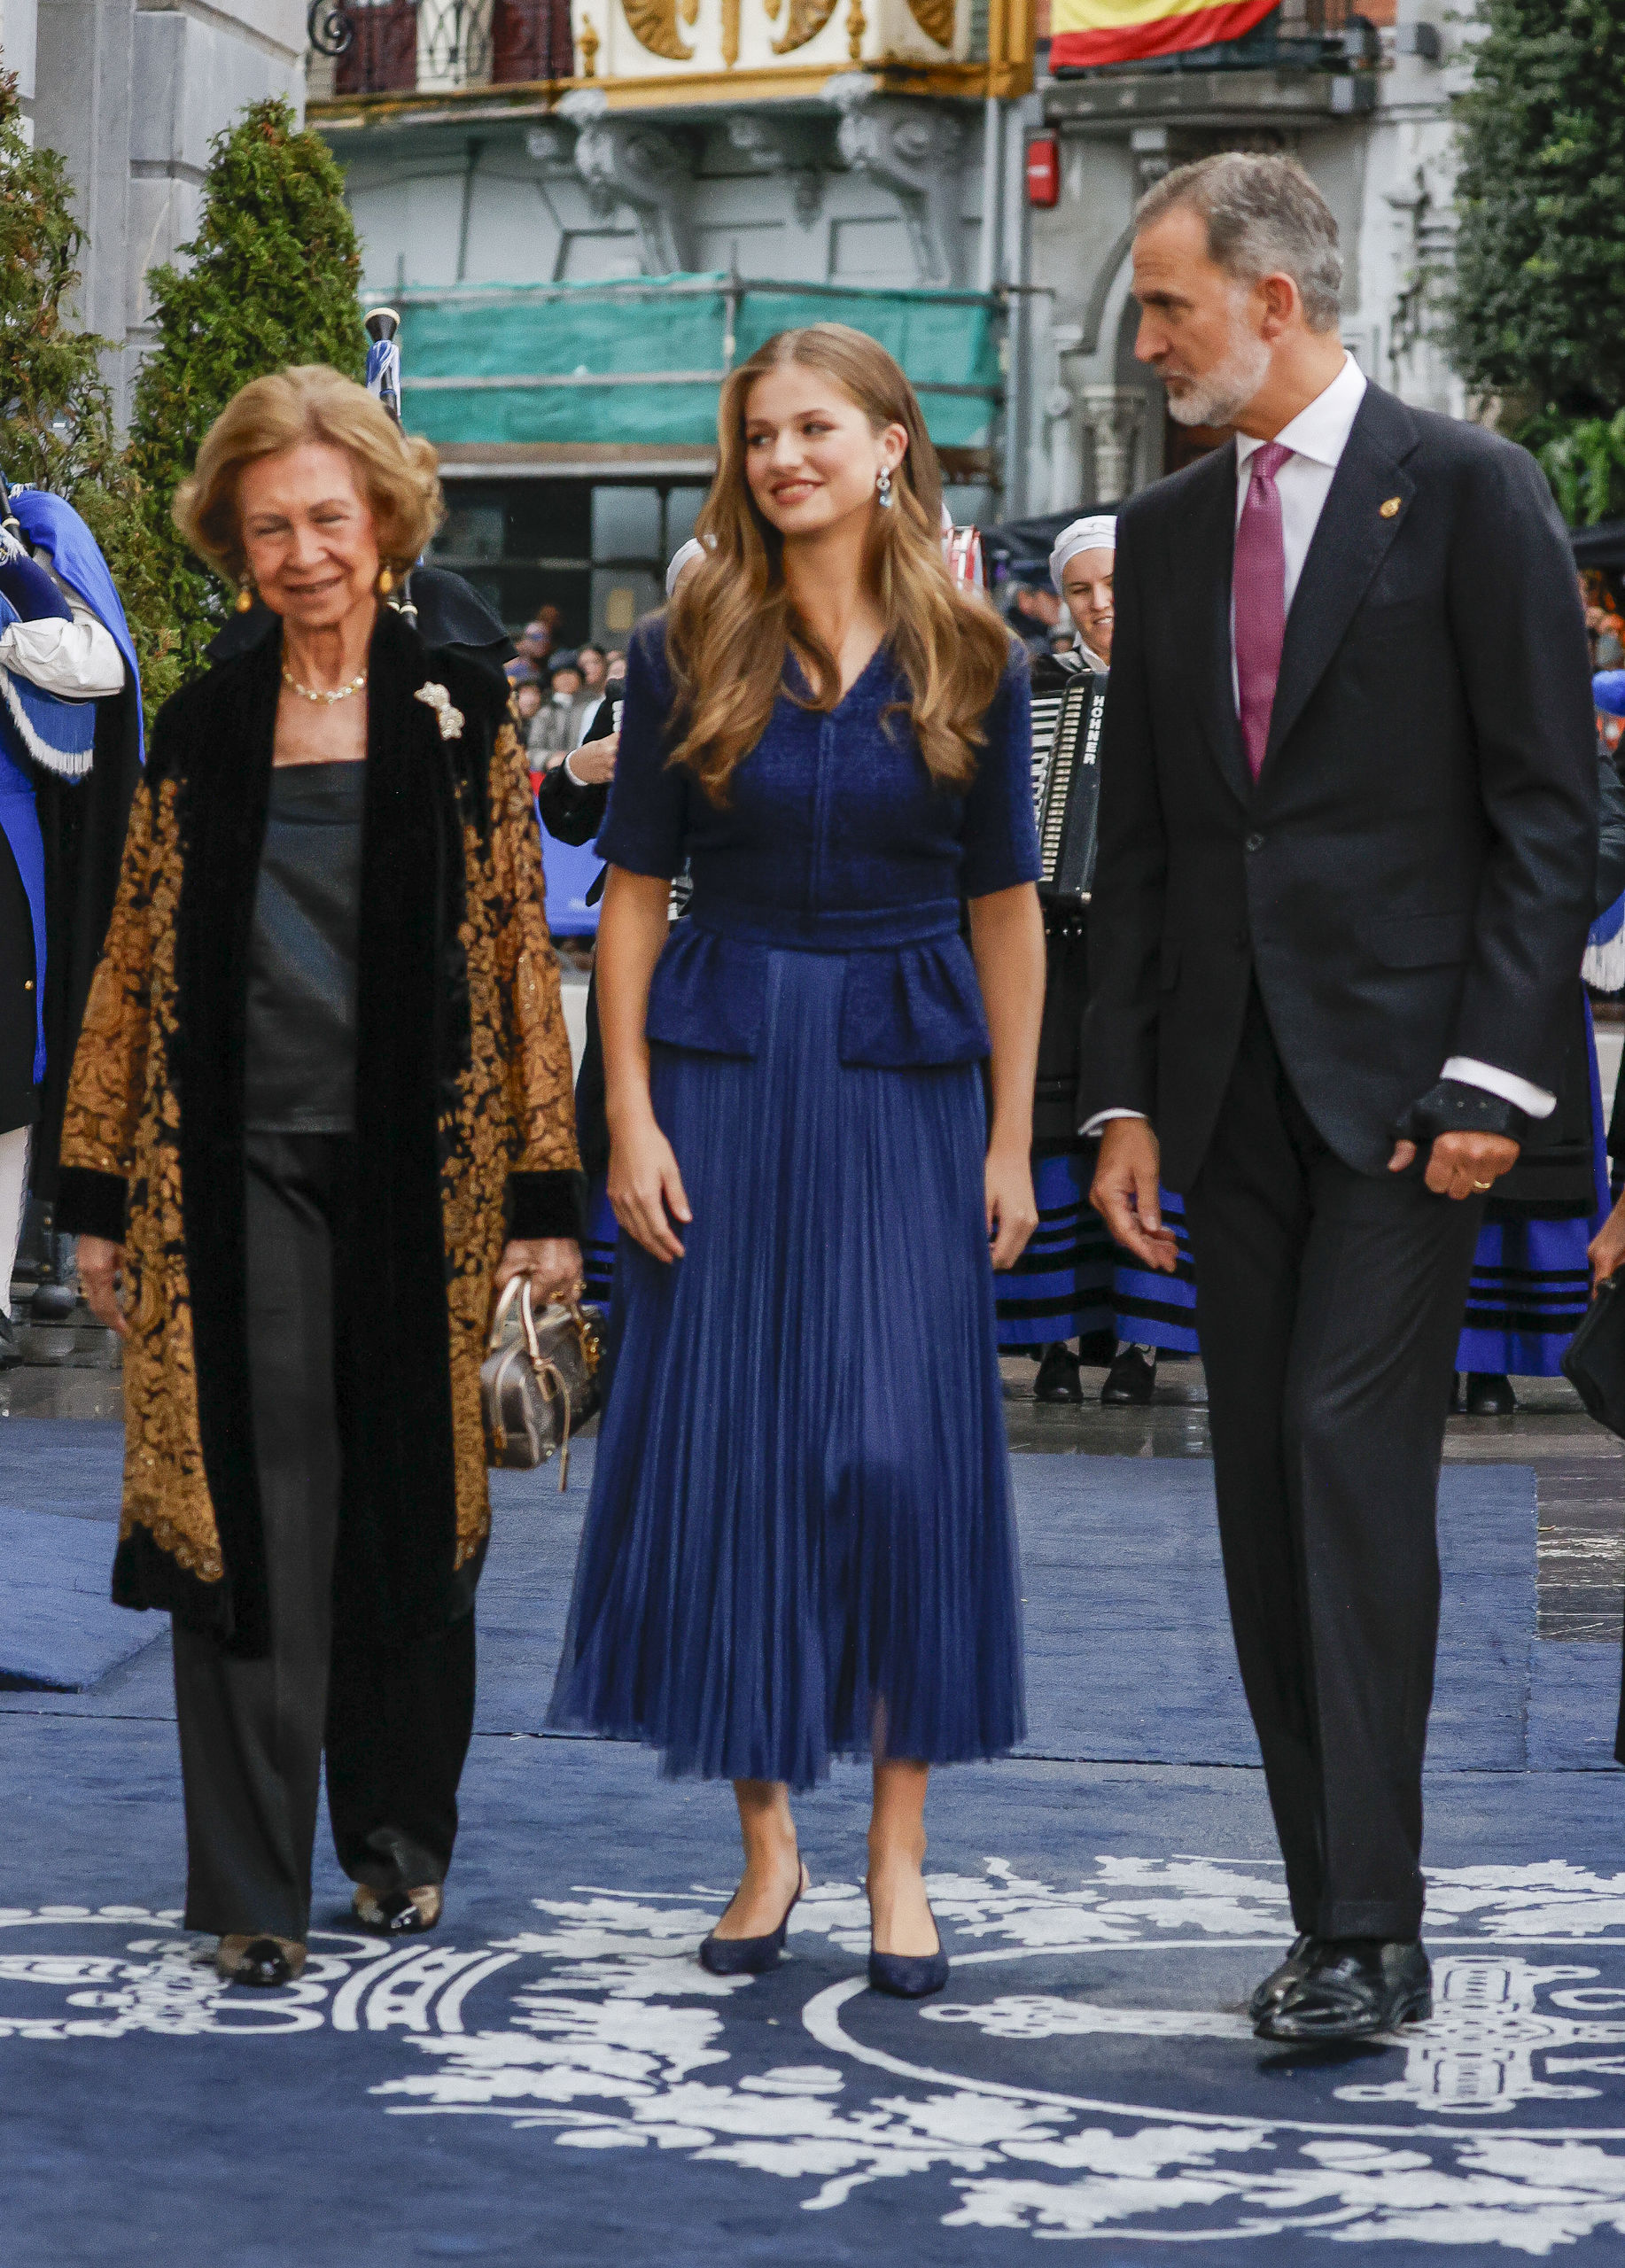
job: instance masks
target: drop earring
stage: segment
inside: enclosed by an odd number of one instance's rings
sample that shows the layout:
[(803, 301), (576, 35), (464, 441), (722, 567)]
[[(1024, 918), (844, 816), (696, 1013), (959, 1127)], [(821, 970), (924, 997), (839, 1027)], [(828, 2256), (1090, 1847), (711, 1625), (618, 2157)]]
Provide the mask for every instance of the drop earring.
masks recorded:
[(394, 579), (389, 567), (385, 564), (381, 566), (375, 586), (377, 595), (386, 599), (395, 587)]
[(245, 573), (239, 586), (235, 601), (235, 610), (239, 613), (245, 613), (250, 610), (254, 604), (255, 595), (252, 577)]
[(882, 509), (891, 509), (893, 505), (891, 472), (889, 468), (882, 467), (878, 474), (876, 485), (879, 508)]

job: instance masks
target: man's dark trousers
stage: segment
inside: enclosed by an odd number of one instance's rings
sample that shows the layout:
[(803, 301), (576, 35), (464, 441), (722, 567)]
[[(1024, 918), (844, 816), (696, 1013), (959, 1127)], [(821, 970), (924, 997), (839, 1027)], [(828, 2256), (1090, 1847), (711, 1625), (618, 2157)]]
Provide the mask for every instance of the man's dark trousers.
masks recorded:
[(1414, 1938), (1423, 1911), (1421, 1775), (1439, 1612), (1436, 1491), (1453, 1358), (1483, 1206), (1428, 1192), (1419, 1163), (1404, 1175), (1363, 1175), (1339, 1160), (1320, 1138), (1290, 1086), (1255, 985), (1236, 1061), (1209, 1151), (1184, 1200), (1198, 1281), (1198, 1330), (1208, 1381), (1223, 1557), (1240, 1666), (1263, 1757), (1297, 1930), (1322, 1938)]

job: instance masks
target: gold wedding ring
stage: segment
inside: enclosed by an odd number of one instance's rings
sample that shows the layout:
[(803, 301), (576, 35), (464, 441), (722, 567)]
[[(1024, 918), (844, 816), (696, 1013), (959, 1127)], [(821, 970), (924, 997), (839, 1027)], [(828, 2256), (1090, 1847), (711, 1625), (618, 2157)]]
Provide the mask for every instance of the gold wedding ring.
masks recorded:
[(1474, 1192), (1481, 1192), (1489, 1191), (1493, 1185), (1493, 1181), (1474, 1181), (1472, 1185)]

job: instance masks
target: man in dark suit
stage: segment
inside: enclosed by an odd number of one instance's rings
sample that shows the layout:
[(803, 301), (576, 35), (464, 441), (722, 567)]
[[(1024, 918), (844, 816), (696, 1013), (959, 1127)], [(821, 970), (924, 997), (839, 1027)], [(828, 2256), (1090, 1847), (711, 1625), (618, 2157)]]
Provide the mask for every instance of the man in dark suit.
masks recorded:
[(1484, 430), (1411, 409), (1366, 382), (1339, 342), (1336, 224), (1307, 175), (1283, 157), (1226, 154), (1171, 173), (1141, 204), (1134, 255), (1139, 356), (1160, 371), (1176, 418), (1235, 428), (1235, 442), (1136, 497), (1121, 513), (1080, 1115), (1103, 1136), (1092, 1198), (1118, 1242), (1169, 1268), (1173, 1243), (1158, 1217), (1158, 1177), (1184, 1195), (1196, 1269), (1227, 1588), (1244, 1684), (1261, 1746), (1299, 1941), (1252, 2000), (1260, 2034), (1287, 2040), (1357, 2039), (1430, 2012), (1430, 1977), (1421, 1944), (1421, 1771), (1437, 1630), (1436, 1496), (1450, 1368), (1484, 1195), (1549, 1111), (1592, 899), (1597, 781), (1583, 620), (1562, 524), (1531, 458)]

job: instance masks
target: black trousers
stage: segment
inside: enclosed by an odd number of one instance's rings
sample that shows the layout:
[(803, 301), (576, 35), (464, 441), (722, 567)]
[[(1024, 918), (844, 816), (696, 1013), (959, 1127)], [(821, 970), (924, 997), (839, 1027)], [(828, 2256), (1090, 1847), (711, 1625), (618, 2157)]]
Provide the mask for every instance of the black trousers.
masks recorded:
[(1288, 1083), (1256, 989), (1230, 1085), (1207, 1157), (1185, 1200), (1198, 1285), (1197, 1327), (1208, 1379), (1223, 1559), (1240, 1670), (1261, 1750), (1297, 1930), (1323, 1937), (1413, 1938), (1421, 1924), (1422, 1766), (1438, 1627), (1437, 1490), (1451, 1366), (1483, 1203), (1435, 1197), (1419, 1176), (1359, 1175), (1327, 1150)]
[(347, 1875), (383, 1893), (440, 1883), (447, 1872), (457, 1825), (456, 1791), (473, 1725), (475, 1647), (472, 1615), (434, 1638), (391, 1646), (360, 1643), (334, 1624), (333, 1572), (342, 1502), (344, 1394), (348, 1343), (361, 1319), (346, 1288), (361, 1283), (351, 1233), (354, 1147), (346, 1136), (250, 1133), (247, 1164), (247, 1297), (250, 1375), (272, 1626), (272, 1651), (261, 1659), (237, 1658), (212, 1637), (175, 1626), (173, 1648), (188, 1841), (187, 1927), (213, 1933), (263, 1932), (302, 1942), (307, 1936), (321, 1767), (325, 1746), (329, 1810), (338, 1858)]

